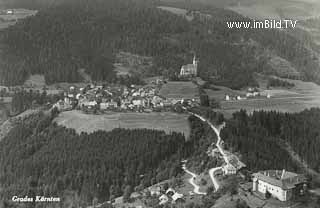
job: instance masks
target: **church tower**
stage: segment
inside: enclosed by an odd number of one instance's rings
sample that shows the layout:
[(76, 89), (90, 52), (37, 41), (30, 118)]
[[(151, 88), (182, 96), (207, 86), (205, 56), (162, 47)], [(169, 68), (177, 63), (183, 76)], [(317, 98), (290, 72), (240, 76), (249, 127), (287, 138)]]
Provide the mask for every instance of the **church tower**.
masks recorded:
[(195, 54), (193, 60), (194, 70), (193, 74), (196, 76), (197, 76), (197, 72), (198, 62), (196, 58), (196, 56)]

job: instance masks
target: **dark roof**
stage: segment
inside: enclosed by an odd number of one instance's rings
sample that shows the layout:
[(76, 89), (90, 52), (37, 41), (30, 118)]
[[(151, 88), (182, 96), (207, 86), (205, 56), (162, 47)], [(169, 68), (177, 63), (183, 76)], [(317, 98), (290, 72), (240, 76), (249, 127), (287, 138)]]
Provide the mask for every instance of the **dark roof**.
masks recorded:
[(302, 175), (287, 171), (275, 170), (268, 170), (264, 171), (261, 171), (257, 173), (254, 173), (253, 176), (259, 180), (260, 180), (273, 185), (279, 187), (283, 189), (291, 189), (295, 187), (297, 185), (306, 182), (306, 178)]
[(182, 68), (186, 70), (191, 70), (196, 68), (195, 65), (191, 64), (186, 64), (188, 65), (183, 65)]

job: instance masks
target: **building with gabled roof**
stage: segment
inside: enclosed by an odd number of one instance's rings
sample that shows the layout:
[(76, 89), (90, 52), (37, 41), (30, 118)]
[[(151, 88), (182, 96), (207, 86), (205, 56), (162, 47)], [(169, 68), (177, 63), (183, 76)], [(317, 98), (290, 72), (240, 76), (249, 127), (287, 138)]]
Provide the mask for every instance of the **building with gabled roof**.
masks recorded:
[(197, 76), (198, 61), (197, 61), (195, 56), (194, 55), (193, 62), (192, 64), (183, 65), (181, 68), (180, 72), (180, 76)]
[(302, 175), (287, 171), (283, 170), (268, 170), (264, 171), (260, 171), (253, 174), (253, 191), (267, 195), (272, 196), (282, 201), (287, 201), (294, 197), (297, 194), (299, 194), (304, 191), (304, 189), (306, 186), (306, 178)]

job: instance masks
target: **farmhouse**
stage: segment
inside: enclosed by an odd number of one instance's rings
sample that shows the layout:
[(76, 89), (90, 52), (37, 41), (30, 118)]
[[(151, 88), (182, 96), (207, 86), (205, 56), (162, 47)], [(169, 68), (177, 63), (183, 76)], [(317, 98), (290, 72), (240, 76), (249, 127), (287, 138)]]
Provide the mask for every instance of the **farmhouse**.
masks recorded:
[(291, 199), (300, 194), (304, 193), (304, 189), (306, 188), (306, 178), (301, 175), (283, 170), (284, 171), (278, 170), (265, 170), (267, 171), (262, 171), (253, 174), (253, 191), (263, 194), (267, 197), (274, 197), (281, 201), (287, 201)]
[(193, 62), (194, 63), (190, 64), (184, 65), (181, 67), (180, 76), (197, 76), (197, 73), (198, 61), (197, 61), (195, 56), (194, 55)]
[(230, 164), (226, 164), (228, 165), (223, 166), (222, 170), (225, 176), (226, 175), (233, 175), (237, 173), (237, 169), (232, 165)]

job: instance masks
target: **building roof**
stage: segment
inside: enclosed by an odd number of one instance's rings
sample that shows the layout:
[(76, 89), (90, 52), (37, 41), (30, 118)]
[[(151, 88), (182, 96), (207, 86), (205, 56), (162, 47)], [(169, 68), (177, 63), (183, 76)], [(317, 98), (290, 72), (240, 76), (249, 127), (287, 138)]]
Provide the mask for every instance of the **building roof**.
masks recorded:
[(175, 201), (179, 199), (183, 198), (183, 194), (175, 193), (172, 197), (173, 201)]
[(190, 69), (194, 69), (197, 67), (195, 65), (191, 64), (186, 64), (188, 65), (184, 65), (183, 64), (182, 69), (186, 70)]
[(261, 171), (257, 173), (254, 173), (253, 176), (259, 180), (263, 181), (272, 185), (279, 187), (283, 189), (291, 189), (295, 187), (297, 185), (306, 181), (306, 178), (302, 175), (301, 175), (291, 172), (283, 170), (284, 171), (278, 170), (267, 170), (265, 171)]

